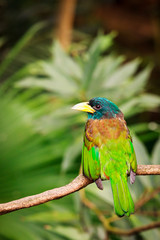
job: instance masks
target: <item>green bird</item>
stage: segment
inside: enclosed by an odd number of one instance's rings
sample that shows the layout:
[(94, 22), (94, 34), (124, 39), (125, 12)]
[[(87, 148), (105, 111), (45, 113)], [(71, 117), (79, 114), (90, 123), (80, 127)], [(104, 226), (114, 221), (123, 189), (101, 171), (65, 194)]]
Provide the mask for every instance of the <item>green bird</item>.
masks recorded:
[(113, 196), (115, 212), (117, 215), (121, 217), (125, 215), (130, 216), (131, 213), (134, 213), (134, 204), (128, 187), (127, 180), (127, 174), (131, 173), (130, 174), (130, 183), (133, 184), (135, 180), (137, 165), (137, 163), (131, 137), (123, 114), (117, 106), (112, 102), (105, 98), (95, 97), (88, 102), (84, 102), (74, 105), (72, 109), (83, 111), (88, 113), (88, 118), (86, 123), (84, 135), (84, 139), (82, 151), (82, 166), (83, 174), (88, 178), (93, 180), (96, 184), (99, 189), (103, 190), (102, 180), (106, 179), (110, 179)]

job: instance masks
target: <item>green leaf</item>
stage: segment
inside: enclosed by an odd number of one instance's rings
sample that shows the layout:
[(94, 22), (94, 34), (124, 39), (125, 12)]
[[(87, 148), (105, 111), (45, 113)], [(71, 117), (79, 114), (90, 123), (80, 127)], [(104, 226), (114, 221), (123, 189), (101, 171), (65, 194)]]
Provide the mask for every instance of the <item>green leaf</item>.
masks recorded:
[(101, 52), (102, 52), (107, 49), (112, 45), (112, 40), (115, 35), (116, 34), (112, 33), (109, 35), (105, 36), (101, 36), (101, 35), (96, 38), (93, 42), (88, 52), (87, 59), (84, 63), (84, 69), (83, 76), (82, 78), (84, 83), (84, 87), (86, 90), (89, 89), (90, 85), (92, 84), (92, 80), (94, 72), (98, 63)]
[(26, 225), (28, 224), (24, 224), (24, 223), (20, 218), (16, 218), (16, 222), (15, 219), (15, 217), (8, 215), (4, 215), (6, 216), (1, 216), (0, 221), (0, 225), (1, 227), (0, 232), (1, 236), (2, 236), (8, 239), (12, 239), (21, 240), (23, 235), (23, 239), (26, 240), (30, 239), (31, 240), (42, 240), (41, 236), (39, 236)]
[(140, 106), (147, 109), (152, 109), (157, 107), (160, 106), (160, 97), (156, 95), (152, 94), (144, 94), (140, 96)]
[[(153, 222), (152, 221), (152, 220), (145, 216), (143, 216), (131, 215), (130, 218), (130, 220), (135, 227), (138, 227), (147, 225)], [(160, 233), (160, 231), (157, 229), (150, 229), (152, 230), (144, 231), (143, 231), (139, 233), (145, 240), (149, 240), (153, 238), (154, 239), (159, 239)]]
[[(151, 160), (152, 160), (152, 164), (155, 165), (160, 165), (160, 138), (159, 138), (154, 146), (152, 153)], [(158, 188), (159, 186), (159, 175), (155, 175), (157, 176), (152, 176), (153, 183), (156, 189), (157, 186)]]
[(144, 68), (144, 70), (143, 70), (135, 76), (133, 78), (131, 82), (130, 81), (128, 85), (127, 85), (125, 89), (126, 95), (126, 97), (131, 97), (132, 95), (136, 95), (142, 91), (143, 91), (151, 73), (152, 68), (153, 67), (149, 65), (148, 67)]
[[(149, 159), (149, 155), (145, 147), (141, 141), (140, 143), (140, 140), (135, 136), (133, 136), (133, 144), (135, 151), (138, 165), (139, 164), (149, 165), (151, 164)], [(141, 182), (146, 188), (151, 187), (152, 187), (152, 182), (150, 176), (139, 176), (139, 179)]]
[(62, 223), (68, 223), (72, 221), (78, 220), (78, 216), (74, 213), (69, 209), (60, 209), (56, 210), (56, 208), (54, 211), (50, 209), (51, 210), (47, 211), (40, 212), (27, 216), (26, 219), (29, 222), (58, 222), (59, 224)]
[(2, 75), (9, 66), (14, 59), (17, 55), (23, 48), (28, 42), (35, 34), (35, 33), (41, 29), (44, 25), (43, 23), (40, 23), (36, 24), (28, 30), (26, 34), (22, 37), (12, 50), (11, 50), (3, 61), (3, 62), (0, 66), (0, 76)]
[(101, 35), (101, 34), (96, 38), (95, 39), (92, 43), (90, 49), (89, 47), (89, 52), (90, 54), (94, 53), (97, 48), (99, 48), (101, 53), (102, 53), (110, 48), (113, 44), (113, 40), (116, 36), (117, 35), (116, 32), (111, 32), (110, 34), (106, 35)]
[(141, 60), (137, 59), (135, 60), (130, 62), (124, 65), (123, 65), (113, 73), (103, 85), (103, 86), (108, 88), (117, 86), (119, 84), (121, 84), (128, 80), (136, 71), (139, 65), (140, 61)]
[(148, 110), (153, 109), (159, 106), (160, 104), (160, 97), (156, 95), (152, 94), (142, 94), (138, 97), (136, 97), (132, 98), (121, 105), (120, 106), (121, 111), (124, 113), (125, 117), (129, 117), (134, 115), (140, 112), (142, 112)]
[(147, 131), (149, 128), (149, 124), (147, 123), (136, 123), (138, 124), (133, 124), (129, 126), (130, 130), (131, 130), (137, 134), (140, 133)]
[(71, 77), (79, 80), (82, 79), (82, 70), (80, 66), (80, 65), (77, 64), (75, 60), (70, 57), (69, 55), (64, 52), (60, 46), (61, 45), (57, 42), (55, 42), (55, 44), (53, 46), (53, 61), (52, 68), (53, 66), (62, 74), (63, 74), (67, 75)]
[(93, 48), (89, 53), (87, 61), (84, 63), (84, 67), (83, 74), (82, 78), (84, 83), (84, 88), (85, 90), (88, 89), (92, 79), (94, 71), (98, 62), (100, 54), (100, 46), (95, 48)]
[(70, 168), (75, 160), (79, 155), (81, 151), (82, 147), (81, 140), (82, 142), (82, 138), (81, 137), (76, 139), (75, 140), (74, 144), (73, 142), (72, 145), (67, 148), (64, 154), (64, 156), (62, 162), (62, 171), (65, 172)]
[(90, 238), (88, 233), (85, 233), (81, 231), (80, 230), (73, 227), (65, 226), (56, 226), (58, 227), (54, 227), (50, 230), (52, 231), (53, 231), (53, 232), (65, 237), (66, 238), (72, 240), (81, 240), (83, 238), (85, 240), (89, 240)]
[(72, 94), (77, 90), (77, 86), (73, 84), (69, 81), (68, 82), (66, 77), (65, 79), (61, 74), (59, 78), (59, 73), (55, 71), (53, 75), (51, 76), (54, 78), (44, 78), (40, 80), (34, 79), (36, 78), (29, 77), (24, 79), (18, 83), (17, 82), (16, 87), (22, 87), (26, 88), (33, 87), (31, 88), (37, 87), (46, 90), (50, 92), (53, 92), (64, 95)]
[(136, 114), (136, 113), (140, 112), (139, 102), (140, 102), (138, 97), (136, 98), (135, 96), (134, 98), (130, 98), (132, 99), (127, 101), (126, 102), (119, 106), (119, 107), (123, 113), (125, 117), (129, 117)]
[(152, 164), (156, 164), (154, 165), (160, 164), (160, 138), (159, 138), (155, 145), (153, 150), (151, 160), (152, 158)]
[(98, 64), (93, 74), (93, 77), (91, 81), (90, 86), (88, 90), (88, 94), (93, 93), (96, 95), (97, 90), (101, 91), (102, 90), (102, 86), (103, 82), (107, 81), (107, 80), (116, 70), (119, 65), (123, 62), (124, 58), (123, 56), (116, 57), (111, 55), (112, 56), (108, 56), (101, 59)]
[[(93, 194), (91, 195), (95, 197), (94, 198), (98, 199), (98, 201), (102, 203), (104, 200), (105, 204), (107, 204), (113, 206), (113, 200), (111, 188), (110, 183), (110, 181), (104, 181), (103, 184), (104, 189), (105, 190), (101, 191), (97, 188), (96, 184), (89, 185), (86, 190), (87, 192)], [(106, 205), (106, 210), (107, 210), (109, 206)], [(112, 209), (113, 211), (113, 208)]]

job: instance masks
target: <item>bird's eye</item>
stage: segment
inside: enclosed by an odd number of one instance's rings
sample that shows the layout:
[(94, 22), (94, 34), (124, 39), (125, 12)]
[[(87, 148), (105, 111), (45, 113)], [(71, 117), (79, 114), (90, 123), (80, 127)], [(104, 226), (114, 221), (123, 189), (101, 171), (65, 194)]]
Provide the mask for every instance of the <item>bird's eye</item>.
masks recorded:
[(101, 110), (101, 105), (97, 104), (95, 107), (95, 109), (99, 110), (100, 108)]

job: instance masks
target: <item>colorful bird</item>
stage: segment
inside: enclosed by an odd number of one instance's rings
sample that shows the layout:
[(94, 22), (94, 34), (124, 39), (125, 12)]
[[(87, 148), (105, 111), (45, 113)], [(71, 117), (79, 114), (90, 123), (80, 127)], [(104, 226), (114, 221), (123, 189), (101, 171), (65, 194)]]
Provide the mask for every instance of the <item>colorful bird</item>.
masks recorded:
[(102, 180), (106, 179), (110, 179), (113, 196), (115, 212), (120, 217), (124, 215), (130, 216), (131, 213), (134, 213), (134, 204), (128, 187), (127, 180), (127, 174), (131, 173), (130, 174), (130, 183), (133, 184), (135, 180), (137, 165), (136, 158), (133, 146), (131, 137), (125, 121), (123, 113), (120, 110), (114, 103), (105, 98), (97, 97), (92, 99), (88, 102), (83, 102), (75, 105), (72, 109), (83, 111), (88, 113), (88, 117), (85, 128), (84, 139), (82, 151), (82, 166), (83, 174), (88, 178), (93, 180), (96, 184), (99, 189), (103, 190)]

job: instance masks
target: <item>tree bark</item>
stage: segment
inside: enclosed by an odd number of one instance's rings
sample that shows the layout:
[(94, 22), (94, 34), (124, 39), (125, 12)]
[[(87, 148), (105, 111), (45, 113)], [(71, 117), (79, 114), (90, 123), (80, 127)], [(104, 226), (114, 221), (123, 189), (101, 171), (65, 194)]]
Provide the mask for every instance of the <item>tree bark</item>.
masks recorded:
[(58, 15), (59, 21), (58, 19), (57, 33), (57, 37), (61, 44), (64, 49), (66, 49), (70, 46), (71, 40), (71, 35), (73, 27), (74, 18), (74, 14), (76, 5), (76, 0), (61, 0), (60, 4), (59, 17)]
[[(77, 191), (85, 187), (93, 182), (93, 181), (84, 176), (80, 174), (80, 175), (75, 178), (72, 182), (64, 186), (50, 190), (43, 192), (42, 193), (26, 197), (13, 201), (6, 203), (4, 203), (0, 204), (0, 215), (1, 215), (18, 210), (31, 207), (45, 203), (49, 201), (61, 198)], [(138, 165), (136, 174), (139, 175), (160, 175), (160, 165)]]

